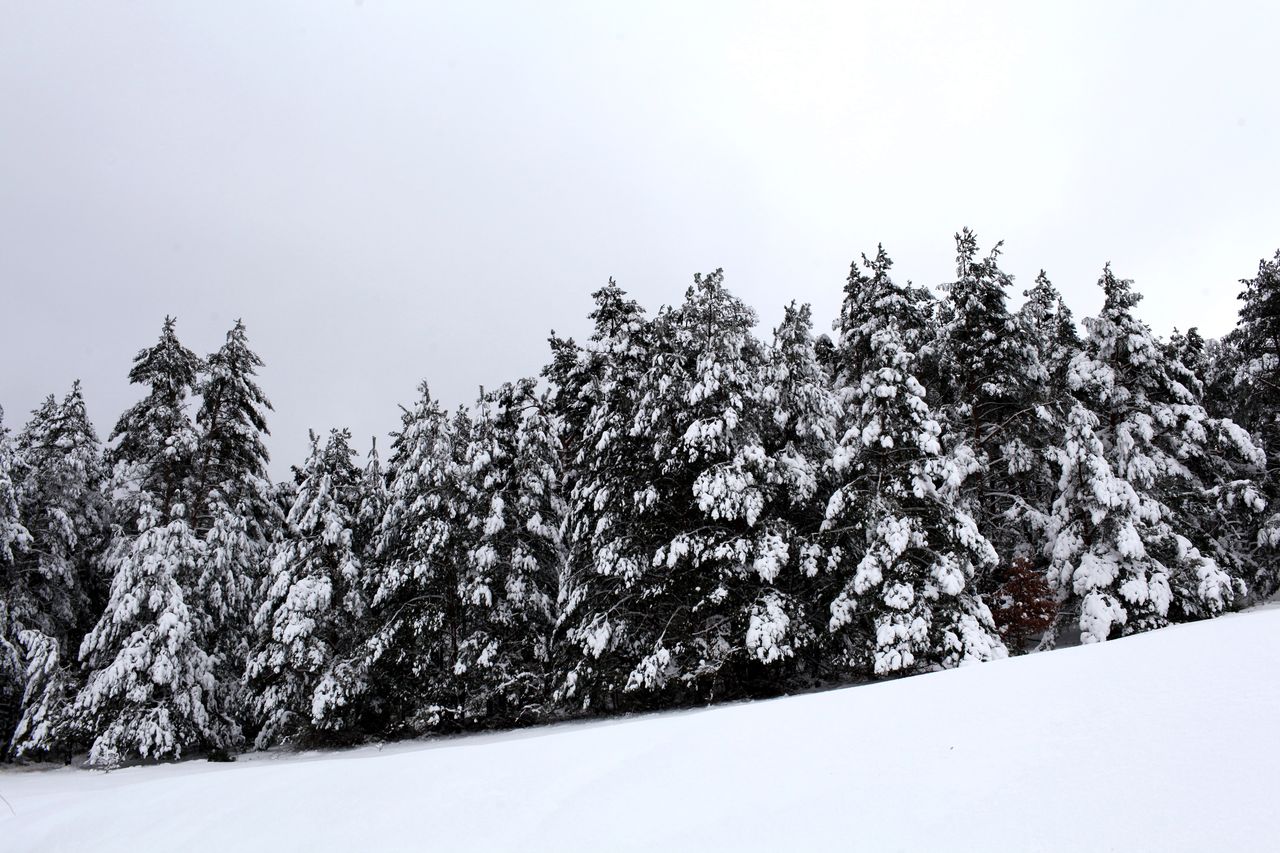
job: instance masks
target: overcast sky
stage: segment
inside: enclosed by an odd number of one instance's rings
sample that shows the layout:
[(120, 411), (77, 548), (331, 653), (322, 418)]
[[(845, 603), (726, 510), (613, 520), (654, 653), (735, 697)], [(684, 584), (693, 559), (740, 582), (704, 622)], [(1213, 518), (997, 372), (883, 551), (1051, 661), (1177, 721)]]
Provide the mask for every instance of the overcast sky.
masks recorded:
[(953, 232), (968, 224), (986, 245), (1002, 238), (1019, 294), (1044, 266), (1081, 317), (1101, 304), (1095, 282), (1105, 260), (1147, 294), (1139, 310), (1159, 333), (1194, 324), (1217, 336), (1234, 324), (1236, 283), (1280, 245), (1280, 77), (1275, 50), (1280, 3), (1038, 3), (458, 2), (0, 2), (0, 402), (15, 429), (42, 397), (80, 377), (101, 436), (141, 392), (126, 383), (133, 354), (155, 340), (165, 313), (176, 314), (181, 339), (202, 355), (215, 349), (238, 316), (267, 363), (260, 380), (278, 410), (271, 419), (275, 476), (303, 457), (307, 430), (349, 425), (361, 444), (394, 428), (421, 378), (451, 407), (493, 384), (540, 370), (550, 328), (582, 337), (592, 292), (611, 275), (651, 309), (680, 298), (695, 272), (724, 266), (730, 287), (758, 310), (767, 332), (790, 299), (812, 302), (821, 329), (835, 316), (849, 261), (882, 240), (902, 277), (934, 287), (952, 274)]

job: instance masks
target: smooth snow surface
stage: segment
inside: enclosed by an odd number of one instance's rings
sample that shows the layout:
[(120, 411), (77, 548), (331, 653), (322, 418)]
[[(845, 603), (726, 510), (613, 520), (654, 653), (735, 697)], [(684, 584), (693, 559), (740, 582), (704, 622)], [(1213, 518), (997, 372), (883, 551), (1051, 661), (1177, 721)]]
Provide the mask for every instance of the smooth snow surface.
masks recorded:
[(255, 755), (230, 765), (193, 762), (104, 773), (70, 769), (0, 771), (0, 791), (16, 815), (0, 802), (0, 851), (69, 851), (531, 851), (702, 850), (1139, 851), (1276, 850), (1274, 819), (1280, 751), (1280, 609), (1275, 607), (1118, 641), (821, 694), (679, 714), (331, 753)]

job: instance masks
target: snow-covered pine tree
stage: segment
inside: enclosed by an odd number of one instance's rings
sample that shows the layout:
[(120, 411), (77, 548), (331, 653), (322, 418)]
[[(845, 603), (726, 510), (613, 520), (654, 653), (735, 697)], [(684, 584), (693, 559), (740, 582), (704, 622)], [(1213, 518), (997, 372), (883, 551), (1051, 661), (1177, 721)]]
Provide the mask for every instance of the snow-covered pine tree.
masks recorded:
[[(800, 562), (784, 515), (791, 511), (778, 470), (787, 448), (772, 456), (765, 444), (765, 421), (777, 412), (764, 400), (765, 348), (750, 334), (756, 315), (724, 288), (722, 271), (696, 278), (680, 308), (664, 310), (648, 329), (649, 357), (631, 398), (616, 407), (631, 414), (630, 425), (612, 423), (604, 434), (606, 448), (622, 428), (635, 443), (611, 465), (611, 483), (588, 467), (579, 496), (597, 495), (600, 503), (587, 505), (584, 520), (593, 514), (594, 574), (587, 579), (589, 607), (576, 606), (577, 641), (587, 667), (607, 671), (608, 687), (656, 698), (664, 693), (678, 700), (767, 691), (808, 636), (802, 609), (776, 582), (784, 571)], [(772, 393), (791, 393), (779, 370)], [(598, 512), (606, 500), (616, 501), (610, 513)], [(598, 446), (589, 427), (587, 447)]]
[(1257, 596), (1270, 596), (1280, 587), (1280, 571), (1275, 568), (1274, 552), (1280, 547), (1280, 249), (1273, 258), (1260, 260), (1256, 277), (1242, 280), (1238, 326), (1218, 353), (1217, 363), (1231, 372), (1230, 380), (1221, 382), (1219, 392), (1224, 408), (1258, 439), (1266, 454), (1266, 475), (1262, 483), (1271, 508), (1255, 539), (1266, 555), (1258, 560), (1253, 580)]
[(144, 491), (137, 519), (138, 534), (116, 544), (109, 558), (114, 572), (106, 611), (81, 645), (80, 656), (91, 671), (70, 712), (74, 729), (93, 741), (88, 759), (93, 766), (113, 767), (130, 758), (153, 759), (176, 758), (194, 751), (224, 752), (239, 745), (239, 727), (226, 711), (212, 656), (206, 650), (212, 640), (201, 631), (205, 620), (191, 605), (203, 545), (186, 521), (186, 508), (177, 503), (170, 508), (168, 521), (150, 502), (150, 493)]
[(19, 632), (18, 637), (26, 663), (25, 667), (19, 718), (9, 742), (12, 758), (21, 759), (54, 754), (68, 741), (67, 730), (71, 722), (67, 704), (75, 694), (74, 676), (65, 660), (58, 640), (40, 630), (30, 629)]
[(459, 644), (467, 629), (458, 582), (470, 548), (469, 497), (464, 490), (466, 432), (460, 442), (455, 440), (455, 421), (440, 407), (424, 381), (417, 404), (403, 412), (401, 429), (394, 437), (388, 467), (389, 485), (385, 509), (374, 537), (375, 558), (367, 575), (373, 629), (365, 648), (369, 686), (367, 701), (390, 734), (417, 734), (460, 725), (465, 699), (462, 680), (454, 673)]
[[(19, 725), (13, 744), (15, 754), (31, 754), (54, 749), (55, 716), (68, 683), (59, 653), (64, 649), (75, 650), (105, 602), (106, 585), (99, 561), (107, 532), (107, 505), (102, 490), (106, 475), (101, 446), (87, 415), (78, 381), (60, 403), (52, 395), (35, 412), (18, 437), (16, 447), (20, 480), (18, 486), (20, 511), (31, 534), (31, 546), (22, 553), (15, 567), (15, 582), (5, 592), (12, 620), (18, 625), (18, 647), (36, 652), (40, 660), (27, 658), (24, 669), (34, 681), (23, 686), (22, 716), (38, 715), (41, 721)], [(54, 688), (58, 696), (45, 695), (45, 688)]]
[(1029, 333), (1031, 342), (1036, 346), (1038, 360), (1047, 378), (1046, 383), (1051, 390), (1050, 397), (1055, 398), (1065, 391), (1067, 367), (1082, 345), (1073, 314), (1045, 271), (1041, 270), (1038, 274), (1033, 287), (1024, 292), (1025, 300), (1017, 315)]
[(370, 565), (376, 557), (375, 535), (387, 509), (389, 498), (387, 477), (377, 447), (377, 441), (375, 436), (372, 440), (363, 471), (360, 502), (356, 516), (356, 539), (365, 544), (365, 552), (361, 555), (366, 565), (366, 576)]
[(74, 732), (91, 742), (90, 763), (110, 767), (130, 758), (159, 759), (196, 751), (225, 751), (239, 744), (239, 728), (229, 714), (210, 650), (215, 645), (202, 610), (198, 587), (206, 547), (192, 525), (191, 497), (198, 435), (186, 412), (187, 399), (201, 361), (177, 340), (172, 317), (166, 319), (159, 343), (137, 355), (130, 380), (148, 387), (148, 395), (121, 417), (113, 434), (113, 535), (106, 556), (111, 582), (104, 612), (80, 646), (80, 656), (89, 674), (72, 707)]
[(655, 325), (613, 280), (594, 293), (593, 332), (573, 365), (566, 365), (563, 351), (552, 366), (553, 399), (559, 412), (582, 405), (580, 420), (565, 415), (561, 446), (570, 449), (570, 525), (566, 537), (570, 562), (558, 605), (560, 630), (563, 634), (564, 677), (555, 694), (566, 709), (615, 708), (630, 671), (628, 650), (637, 632), (632, 630), (630, 607), (635, 606), (627, 590), (649, 558), (632, 556), (648, 547), (630, 541), (637, 532), (634, 496), (647, 486), (654, 460), (644, 437), (632, 431), (641, 380), (648, 369), (655, 346)]
[[(1041, 395), (1048, 379), (1029, 329), (1007, 307), (1011, 277), (999, 268), (1000, 243), (979, 260), (976, 236), (967, 228), (956, 235), (957, 279), (946, 286), (946, 321), (940, 330), (938, 347), (942, 355), (944, 403), (937, 410), (959, 442), (954, 455), (969, 472), (963, 491), (968, 507), (984, 535), (995, 545), (1001, 561), (988, 569), (1008, 568), (1014, 558), (1034, 552), (1041, 537), (1021, 523), (1038, 492), (1039, 451), (1053, 439)], [(986, 592), (993, 587), (991, 572), (985, 570), (977, 585)]]
[(243, 507), (250, 512), (246, 520), (253, 540), (262, 541), (268, 538), (262, 528), (274, 527), (275, 521), (270, 505), (267, 471), (269, 456), (263, 439), (269, 434), (265, 415), (273, 408), (254, 378), (263, 361), (248, 345), (246, 329), (238, 319), (235, 326), (227, 333), (225, 343), (204, 361), (204, 375), (199, 387), (202, 403), (196, 418), (199, 442), (197, 463), (199, 527), (203, 530), (214, 524), (206, 515), (215, 513), (215, 505), (232, 508)]
[(934, 417), (914, 372), (917, 349), (908, 342), (924, 324), (919, 301), (890, 278), (891, 261), (882, 248), (874, 260), (863, 257), (864, 272), (854, 263), (846, 288), (846, 298), (837, 327), (841, 392), (851, 420), (831, 462), (840, 483), (828, 502), (823, 528), (826, 535), (825, 567), (836, 584), (828, 629), (842, 641), (835, 664), (855, 673), (881, 675), (1004, 657), (1006, 653), (986, 605), (971, 590), (976, 569), (995, 564), (996, 552), (960, 506), (958, 492), (966, 471), (944, 451), (942, 427)]
[(111, 487), (117, 523), (129, 534), (141, 516), (144, 502), (167, 518), (173, 506), (181, 505), (186, 513), (194, 508), (190, 501), (191, 480), (196, 459), (197, 435), (187, 411), (187, 401), (202, 367), (201, 359), (178, 341), (174, 317), (166, 317), (160, 339), (155, 345), (138, 353), (129, 375), (130, 383), (147, 386), (148, 394), (120, 417), (109, 440), (108, 462), (114, 466)]
[(198, 445), (194, 464), (192, 494), (194, 523), (205, 544), (197, 590), (200, 616), (207, 620), (206, 630), (215, 641), (218, 681), (237, 696), (235, 708), (239, 709), (243, 698), (238, 695), (251, 632), (253, 591), (261, 584), (268, 542), (282, 520), (273, 501), (267, 471), (269, 456), (263, 439), (269, 434), (265, 414), (273, 408), (254, 378), (263, 361), (249, 346), (243, 322), (237, 320), (221, 347), (206, 359), (199, 389), (202, 400), (196, 419)]
[(21, 480), (19, 490), (20, 510), (33, 541), (27, 569), (28, 591), (34, 598), (33, 613), (43, 614), (43, 621), (30, 621), (27, 627), (37, 627), (66, 641), (73, 634), (78, 641), (102, 603), (105, 587), (97, 561), (106, 535), (107, 507), (102, 491), (107, 475), (101, 446), (87, 414), (78, 380), (60, 403), (51, 395), (19, 434), (16, 445)]
[[(1218, 615), (1243, 591), (1207, 547), (1215, 541), (1205, 525), (1206, 502), (1215, 502), (1222, 513), (1233, 507), (1258, 509), (1261, 501), (1250, 482), (1231, 479), (1232, 465), (1261, 465), (1262, 459), (1246, 432), (1229, 421), (1210, 418), (1197, 400), (1198, 380), (1183, 364), (1171, 358), (1132, 311), (1140, 298), (1129, 280), (1117, 279), (1108, 265), (1099, 281), (1106, 299), (1100, 315), (1086, 319), (1086, 348), (1071, 361), (1067, 380), (1076, 401), (1069, 415), (1061, 463), (1062, 473), (1051, 524), (1052, 558), (1050, 580), (1067, 606), (1063, 612), (1077, 617), (1082, 641), (1092, 642), (1162, 626), (1172, 620)], [(1215, 526), (1224, 516), (1210, 511)]]
[(367, 612), (361, 556), (366, 545), (358, 539), (356, 522), (361, 502), (362, 475), (354, 460), (349, 431), (333, 429), (324, 445), (313, 433), (311, 454), (302, 470), (302, 481), (287, 519), (288, 533), (274, 548), (254, 622), (257, 639), (246, 668), (245, 679), (253, 701), (253, 712), (260, 724), (255, 744), (261, 749), (281, 741), (341, 740), (352, 737), (360, 706), (354, 701), (365, 688), (362, 647)]
[(810, 681), (822, 667), (823, 644), (813, 641), (825, 634), (825, 608), (820, 605), (821, 530), (826, 500), (831, 491), (829, 462), (840, 435), (841, 408), (831, 378), (819, 358), (809, 305), (788, 305), (767, 351), (760, 398), (765, 407), (762, 428), (763, 442), (770, 465), (767, 520), (787, 547), (786, 570), (776, 573), (763, 597), (759, 615), (753, 613), (746, 644), (755, 657), (767, 663), (779, 647), (768, 642), (776, 632), (770, 615), (780, 613), (792, 621), (787, 627), (797, 654), (802, 652)]
[(3, 581), (5, 595), (0, 597), (0, 737), (5, 740), (0, 746), (0, 757), (5, 754), (9, 737), (18, 721), (25, 678), (25, 656), (17, 636), (23, 631), (21, 613), (12, 612), (11, 591), (25, 585), (15, 562), (30, 546), (31, 538), (19, 515), (18, 495), (13, 476), (14, 456), (9, 432), (3, 421), (3, 409), (0, 407), (0, 577)]
[(29, 546), (31, 539), (30, 533), (22, 522), (19, 509), (18, 491), (14, 481), (14, 453), (9, 431), (3, 421), (3, 409), (0, 407), (0, 564), (10, 565), (14, 562), (16, 554), (24, 550)]
[(465, 456), (464, 482), (468, 500), (469, 548), (460, 574), (458, 591), (466, 614), (453, 671), (464, 683), (464, 719), (469, 725), (522, 723), (536, 720), (543, 714), (549, 680), (550, 641), (561, 570), (561, 520), (564, 510), (560, 490), (560, 456), (555, 430), (530, 378), (481, 394)]

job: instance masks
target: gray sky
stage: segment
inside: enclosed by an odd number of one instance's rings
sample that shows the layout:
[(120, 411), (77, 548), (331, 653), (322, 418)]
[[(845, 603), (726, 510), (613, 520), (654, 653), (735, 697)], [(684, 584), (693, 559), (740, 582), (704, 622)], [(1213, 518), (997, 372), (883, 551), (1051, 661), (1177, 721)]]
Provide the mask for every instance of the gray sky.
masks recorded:
[(102, 435), (140, 392), (126, 384), (132, 355), (155, 340), (164, 314), (175, 313), (183, 342), (204, 355), (240, 316), (266, 363), (261, 382), (274, 403), (273, 474), (302, 458), (307, 428), (349, 425), (362, 444), (394, 427), (422, 377), (449, 406), (473, 398), (477, 386), (536, 372), (545, 361), (548, 329), (583, 335), (591, 292), (611, 275), (651, 309), (680, 298), (694, 272), (725, 266), (728, 284), (772, 327), (789, 299), (812, 302), (821, 329), (835, 316), (849, 260), (883, 240), (902, 277), (933, 286), (951, 276), (954, 231), (973, 226), (986, 246), (1001, 237), (1020, 292), (1044, 266), (1081, 317), (1098, 309), (1097, 275), (1107, 259), (1146, 294), (1141, 313), (1159, 333), (1195, 324), (1215, 336), (1233, 325), (1237, 282), (1280, 245), (1280, 82), (1274, 51), (1280, 4), (1240, 3), (466, 2), (0, 2), (0, 403), (15, 428), (44, 395), (80, 377)]

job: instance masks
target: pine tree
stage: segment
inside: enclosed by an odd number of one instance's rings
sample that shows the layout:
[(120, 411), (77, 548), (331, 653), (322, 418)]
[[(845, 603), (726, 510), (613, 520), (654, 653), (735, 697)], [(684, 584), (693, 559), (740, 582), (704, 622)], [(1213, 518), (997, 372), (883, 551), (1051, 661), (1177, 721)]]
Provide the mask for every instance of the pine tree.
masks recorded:
[(403, 413), (401, 430), (394, 437), (388, 472), (389, 484), (385, 510), (374, 534), (375, 559), (368, 577), (373, 627), (365, 652), (369, 674), (369, 705), (376, 708), (388, 732), (416, 734), (460, 725), (466, 700), (461, 679), (454, 674), (460, 643), (466, 631), (465, 615), (458, 590), (472, 535), (467, 525), (469, 506), (463, 475), (466, 449), (466, 429), (460, 442), (455, 435), (455, 421), (438, 405), (423, 382), (417, 404)]
[(1017, 582), (1029, 563), (1041, 569), (1047, 568), (1045, 555), (1049, 549), (1050, 508), (1055, 497), (1059, 478), (1059, 452), (1065, 442), (1067, 416), (1074, 404), (1067, 383), (1067, 373), (1071, 361), (1081, 349), (1081, 341), (1071, 312), (1045, 272), (1041, 270), (1033, 287), (1024, 293), (1026, 301), (1017, 314), (1023, 333), (1035, 348), (1036, 358), (1041, 367), (1041, 381), (1024, 389), (1027, 416), (1018, 419), (1013, 441), (1002, 447), (1005, 470), (1011, 477), (1007, 485), (1011, 502), (1004, 519), (1021, 533), (1016, 557), (1000, 570), (996, 579), (1002, 582)]
[(199, 451), (196, 466), (200, 486), (197, 495), (202, 528), (213, 523), (204, 521), (205, 512), (214, 513), (217, 505), (230, 508), (243, 507), (251, 512), (246, 518), (253, 539), (260, 541), (268, 538), (261, 528), (273, 526), (274, 519), (269, 507), (267, 469), (269, 457), (264, 440), (269, 434), (265, 415), (273, 408), (254, 378), (263, 361), (249, 347), (245, 328), (241, 320), (227, 333), (224, 345), (204, 361), (204, 377), (198, 388), (203, 401), (195, 420), (199, 431)]
[(453, 671), (464, 680), (468, 701), (463, 715), (486, 722), (518, 723), (537, 719), (544, 711), (549, 679), (550, 641), (561, 570), (561, 520), (564, 509), (560, 491), (559, 452), (556, 433), (530, 378), (482, 395), (465, 455), (470, 547), (462, 567), (458, 591), (467, 614)]
[[(962, 463), (972, 472), (964, 489), (967, 504), (984, 535), (996, 546), (1004, 565), (1034, 549), (1032, 534), (1018, 523), (1030, 501), (1036, 497), (1035, 483), (1028, 476), (1036, 467), (1037, 448), (1045, 443), (1041, 420), (1037, 418), (1040, 391), (1049, 378), (1041, 363), (1028, 329), (1007, 307), (1008, 292), (1012, 279), (999, 268), (1000, 243), (984, 258), (979, 260), (976, 236), (966, 228), (957, 237), (957, 279), (947, 286), (947, 319), (940, 331), (939, 344), (948, 381), (942, 387), (946, 403), (937, 410), (963, 445), (956, 449), (973, 456)], [(991, 577), (980, 578), (982, 588), (990, 588)]]
[(942, 429), (925, 399), (925, 390), (913, 373), (917, 356), (907, 342), (921, 325), (918, 303), (888, 275), (892, 263), (882, 248), (873, 261), (863, 257), (864, 272), (853, 266), (846, 291), (847, 298), (838, 324), (842, 390), (851, 422), (831, 462), (841, 481), (828, 503), (824, 525), (827, 541), (825, 569), (833, 575), (837, 591), (830, 605), (829, 630), (843, 640), (838, 663), (853, 672), (879, 675), (1002, 657), (1006, 654), (986, 605), (971, 592), (976, 570), (993, 565), (997, 556), (972, 519), (958, 506), (958, 491), (966, 471), (944, 452)]
[[(680, 702), (715, 695), (769, 692), (811, 634), (806, 613), (788, 591), (801, 558), (793, 524), (805, 516), (790, 503), (812, 497), (814, 470), (785, 465), (798, 459), (793, 438), (813, 441), (814, 412), (786, 412), (776, 421), (781, 406), (811, 395), (817, 356), (788, 351), (770, 373), (764, 348), (751, 334), (755, 314), (727, 291), (719, 272), (696, 278), (679, 309), (667, 309), (647, 328), (643, 361), (617, 360), (605, 370), (622, 374), (627, 394), (604, 398), (593, 411), (583, 446), (605, 451), (586, 459), (575, 496), (581, 527), (591, 539), (591, 572), (578, 574), (568, 610), (575, 617), (571, 639), (582, 653), (570, 675), (570, 688), (592, 679), (605, 702), (617, 702), (619, 690), (636, 695), (641, 705), (665, 694)], [(790, 347), (811, 347), (806, 317), (797, 312), (781, 335)], [(630, 342), (615, 340), (597, 321), (597, 336), (611, 351), (631, 352)], [(796, 365), (811, 373), (791, 379), (785, 373)], [(785, 484), (800, 487), (795, 496), (783, 494)]]
[(225, 752), (239, 745), (239, 727), (225, 711), (213, 659), (207, 651), (210, 639), (204, 634), (201, 614), (192, 607), (192, 596), (203, 546), (186, 521), (186, 509), (179, 503), (170, 508), (168, 523), (144, 494), (137, 521), (139, 534), (117, 544), (109, 559), (114, 572), (108, 602), (102, 618), (83, 641), (79, 655), (91, 671), (71, 710), (76, 731), (92, 740), (89, 761), (93, 766), (112, 767), (131, 757), (146, 759), (176, 758), (193, 751)]
[[(16, 756), (52, 750), (58, 745), (47, 739), (58, 729), (55, 717), (69, 684), (64, 662), (55, 657), (65, 648), (75, 649), (105, 602), (105, 585), (99, 559), (105, 540), (108, 507), (101, 491), (106, 475), (101, 448), (86, 412), (78, 381), (60, 403), (51, 394), (18, 436), (19, 509), (31, 534), (31, 543), (15, 565), (14, 581), (6, 591), (11, 617), (16, 624), (16, 648), (35, 652), (39, 658), (23, 658), (27, 676), (20, 713), (24, 719), (39, 715), (19, 726), (13, 741)], [(55, 689), (57, 696), (45, 694), (47, 688)]]
[(91, 741), (90, 762), (109, 767), (134, 756), (145, 759), (175, 757), (193, 750), (225, 751), (239, 743), (239, 727), (230, 716), (225, 692), (216, 675), (215, 638), (210, 635), (199, 590), (206, 549), (193, 524), (190, 503), (198, 435), (186, 412), (186, 402), (201, 361), (177, 340), (172, 317), (166, 319), (159, 343), (137, 355), (130, 380), (148, 387), (147, 396), (121, 417), (113, 434), (111, 457), (116, 463), (112, 484), (116, 518), (106, 560), (111, 582), (106, 608), (81, 645), (79, 656), (90, 673), (72, 708), (76, 733)]
[(260, 727), (255, 744), (261, 749), (280, 741), (339, 739), (352, 736), (358, 706), (353, 700), (363, 691), (364, 675), (359, 644), (367, 609), (361, 557), (365, 544), (359, 540), (355, 525), (361, 501), (361, 472), (355, 465), (348, 431), (334, 429), (323, 446), (313, 433), (312, 450), (304, 469), (296, 498), (287, 518), (289, 534), (275, 547), (254, 622), (258, 638), (245, 672)]
[(117, 500), (118, 520), (127, 534), (140, 518), (144, 502), (164, 516), (177, 504), (190, 509), (191, 478), (197, 450), (197, 435), (188, 416), (186, 404), (202, 365), (200, 359), (177, 340), (174, 317), (166, 317), (160, 339), (155, 346), (137, 353), (129, 377), (130, 383), (147, 386), (148, 394), (121, 416), (109, 440), (108, 461), (115, 466), (111, 492), (122, 497)]
[(0, 409), (0, 577), (4, 582), (5, 595), (0, 597), (0, 735), (7, 742), (9, 734), (17, 723), (25, 679), (25, 658), (18, 637), (23, 629), (24, 608), (20, 605), (17, 613), (13, 612), (12, 591), (25, 585), (14, 561), (30, 547), (31, 538), (19, 515), (17, 492), (13, 479), (14, 458), (9, 433), (3, 422), (3, 409)]
[[(760, 398), (763, 404), (762, 438), (770, 469), (766, 522), (785, 546), (787, 558), (756, 605), (747, 635), (748, 652), (762, 663), (773, 663), (781, 657), (787, 642), (796, 654), (807, 649), (809, 680), (820, 676), (822, 646), (815, 641), (823, 632), (823, 619), (813, 606), (818, 600), (822, 524), (826, 500), (831, 490), (828, 464), (840, 435), (841, 408), (826, 368), (820, 362), (809, 305), (786, 307), (782, 323), (776, 329), (766, 357)], [(774, 626), (777, 616), (786, 616), (786, 626)]]
[(1025, 328), (1029, 330), (1029, 338), (1036, 346), (1038, 359), (1047, 377), (1049, 389), (1065, 389), (1067, 367), (1082, 344), (1072, 313), (1044, 270), (1040, 270), (1032, 288), (1024, 292), (1026, 300), (1018, 313)]
[(565, 671), (555, 697), (567, 707), (616, 708), (631, 667), (627, 662), (633, 634), (627, 589), (648, 561), (648, 554), (638, 559), (631, 553), (645, 546), (632, 543), (637, 517), (634, 495), (648, 483), (652, 453), (643, 436), (632, 428), (639, 399), (638, 389), (656, 348), (655, 325), (613, 280), (594, 294), (593, 333), (571, 371), (553, 375), (553, 398), (561, 411), (572, 401), (586, 410), (575, 433), (575, 419), (566, 415), (561, 446), (577, 449), (571, 456), (568, 542), (570, 562), (558, 605)]
[(59, 640), (34, 628), (19, 632), (18, 639), (26, 662), (19, 718), (10, 741), (11, 754), (16, 760), (54, 753), (67, 742), (71, 720), (67, 711), (69, 703), (75, 694), (73, 675), (64, 661)]
[(104, 544), (107, 510), (102, 490), (106, 475), (101, 446), (87, 415), (78, 381), (59, 404), (52, 395), (35, 412), (18, 437), (16, 447), (21, 477), (19, 503), (33, 542), (25, 572), (28, 579), (28, 592), (34, 599), (28, 625), (65, 639), (70, 635), (84, 632), (90, 614), (102, 605), (102, 584), (96, 560)]
[(1198, 380), (1179, 361), (1171, 359), (1132, 310), (1140, 299), (1129, 280), (1117, 279), (1108, 265), (1099, 282), (1106, 298), (1101, 314), (1084, 322), (1088, 333), (1085, 350), (1071, 361), (1067, 381), (1077, 401), (1068, 418), (1059, 493), (1054, 505), (1051, 580), (1070, 613), (1077, 613), (1083, 642), (1093, 642), (1158, 627), (1172, 620), (1218, 615), (1244, 591), (1206, 548), (1202, 517), (1207, 501), (1215, 498), (1223, 509), (1238, 496), (1249, 505), (1253, 489), (1246, 481), (1214, 481), (1231, 457), (1246, 465), (1262, 462), (1246, 433), (1230, 422), (1211, 419), (1197, 401)]
[(1258, 439), (1266, 454), (1265, 494), (1272, 511), (1260, 527), (1256, 541), (1267, 551), (1258, 561), (1253, 580), (1258, 596), (1269, 596), (1280, 587), (1280, 572), (1273, 568), (1273, 554), (1280, 545), (1280, 455), (1280, 249), (1273, 258), (1260, 260), (1256, 277), (1242, 280), (1238, 328), (1229, 337), (1218, 362), (1234, 374), (1220, 385), (1220, 397), (1229, 400), (1223, 407)]

